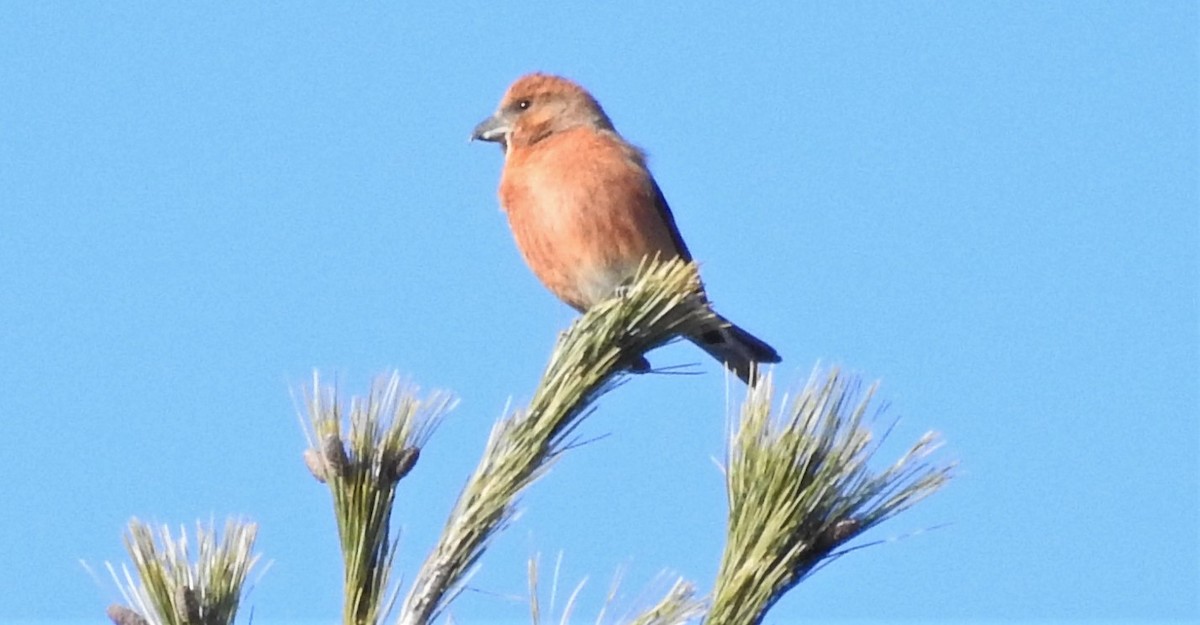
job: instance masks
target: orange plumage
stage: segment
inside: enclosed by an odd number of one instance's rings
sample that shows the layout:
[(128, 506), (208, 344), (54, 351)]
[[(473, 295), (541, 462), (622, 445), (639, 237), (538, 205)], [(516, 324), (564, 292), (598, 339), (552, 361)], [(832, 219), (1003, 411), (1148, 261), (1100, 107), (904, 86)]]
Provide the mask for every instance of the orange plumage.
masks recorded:
[[(597, 101), (586, 90), (568, 79), (539, 73), (522, 76), (508, 88), (495, 114), (477, 126), (471, 138), (501, 143), (505, 148), (505, 162), (498, 195), (523, 258), (538, 278), (558, 297), (581, 312), (611, 296), (629, 279), (646, 256), (692, 260), (664, 197), (647, 167), (643, 153), (620, 136)], [(722, 318), (723, 325), (688, 338), (737, 374), (744, 381), (750, 381), (756, 362), (779, 362), (775, 349)]]

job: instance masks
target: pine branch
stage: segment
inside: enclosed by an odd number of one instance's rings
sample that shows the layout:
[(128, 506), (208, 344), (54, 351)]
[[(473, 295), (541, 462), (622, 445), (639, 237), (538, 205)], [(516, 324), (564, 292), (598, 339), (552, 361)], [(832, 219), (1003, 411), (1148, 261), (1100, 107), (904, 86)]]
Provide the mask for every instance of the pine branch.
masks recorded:
[(423, 625), (432, 621), (461, 590), (461, 584), (484, 552), (491, 537), (511, 521), (517, 496), (552, 465), (572, 443), (572, 435), (594, 401), (618, 381), (626, 368), (648, 350), (713, 322), (713, 315), (703, 303), (698, 275), (694, 266), (680, 261), (644, 264), (632, 284), (620, 296), (594, 307), (577, 320), (561, 337), (529, 407), (502, 420), (492, 429), (484, 455), (458, 500), (434, 550), (423, 565), (404, 604), (399, 621), (400, 625)]
[(197, 524), (195, 541), (198, 552), (193, 562), (186, 533), (182, 528), (178, 538), (173, 538), (168, 527), (160, 526), (157, 539), (151, 527), (134, 518), (129, 524), (125, 543), (140, 581), (136, 581), (128, 568), (123, 565), (119, 576), (111, 563), (105, 564), (129, 606), (111, 605), (107, 614), (116, 625), (231, 625), (236, 615), (247, 575), (259, 560), (251, 554), (257, 526), (230, 521), (226, 523), (223, 539), (218, 543), (215, 528)]
[(727, 486), (730, 505), (728, 537), (706, 623), (713, 625), (759, 624), (772, 604), (824, 562), (842, 554), (836, 549), (866, 530), (907, 509), (942, 488), (952, 476), (954, 464), (934, 464), (926, 460), (939, 445), (936, 434), (927, 432), (895, 465), (874, 473), (866, 465), (877, 449), (864, 422), (874, 386), (858, 401), (857, 382), (834, 370), (826, 374), (815, 372), (802, 392), (786, 408), (785, 415), (771, 415), (771, 377), (765, 376), (746, 398), (739, 426), (733, 435), (727, 469)]
[(398, 373), (376, 380), (366, 398), (352, 397), (348, 409), (339, 402), (334, 388), (322, 386), (319, 376), (314, 372), (312, 387), (305, 397), (310, 426), (309, 446), (303, 457), (315, 479), (327, 484), (332, 496), (344, 561), (344, 625), (376, 625), (391, 610), (396, 592), (386, 593), (396, 545), (390, 537), (390, 519), (397, 485), (411, 470), (419, 458), (420, 450), (444, 415), (455, 404), (448, 394), (435, 392), (423, 399), (418, 399), (416, 389), (402, 386)]

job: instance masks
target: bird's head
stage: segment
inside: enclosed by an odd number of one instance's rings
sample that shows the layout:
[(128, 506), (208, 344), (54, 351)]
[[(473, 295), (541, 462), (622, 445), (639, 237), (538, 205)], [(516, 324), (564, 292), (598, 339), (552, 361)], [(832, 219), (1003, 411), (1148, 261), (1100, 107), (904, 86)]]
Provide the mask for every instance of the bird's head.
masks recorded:
[(475, 127), (470, 139), (500, 143), (507, 148), (531, 145), (555, 133), (579, 127), (584, 127), (601, 130), (612, 130), (613, 125), (595, 98), (579, 85), (566, 78), (540, 73), (532, 73), (517, 79), (507, 90), (494, 114)]

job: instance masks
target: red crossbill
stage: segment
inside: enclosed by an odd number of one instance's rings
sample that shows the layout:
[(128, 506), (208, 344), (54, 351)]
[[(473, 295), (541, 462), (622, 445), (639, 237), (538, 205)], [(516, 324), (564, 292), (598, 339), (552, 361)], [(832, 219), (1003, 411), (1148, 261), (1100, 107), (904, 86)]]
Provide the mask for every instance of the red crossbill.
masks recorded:
[[(472, 139), (502, 143), (506, 154), (498, 194), (522, 257), (541, 282), (560, 299), (581, 312), (614, 295), (632, 276), (646, 257), (692, 259), (663, 194), (649, 170), (643, 153), (620, 135), (595, 98), (582, 87), (563, 77), (534, 73), (518, 78), (504, 94), (496, 113), (474, 128)], [(686, 337), (747, 382), (754, 376), (755, 364), (780, 362), (780, 357), (771, 346), (718, 315), (719, 326)]]

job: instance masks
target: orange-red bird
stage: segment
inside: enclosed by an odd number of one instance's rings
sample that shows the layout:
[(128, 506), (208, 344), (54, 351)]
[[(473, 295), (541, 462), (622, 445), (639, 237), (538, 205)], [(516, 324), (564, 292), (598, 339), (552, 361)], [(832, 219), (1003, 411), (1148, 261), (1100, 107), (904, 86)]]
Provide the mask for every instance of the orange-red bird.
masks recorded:
[[(578, 84), (561, 77), (534, 72), (517, 79), (506, 91), (495, 114), (476, 126), (471, 139), (502, 143), (506, 151), (498, 194), (518, 247), (529, 267), (551, 292), (580, 312), (616, 294), (617, 289), (629, 281), (645, 257), (692, 259), (662, 193), (646, 165), (644, 153), (620, 136), (596, 99)], [(747, 382), (752, 378), (755, 363), (779, 363), (780, 357), (771, 346), (721, 317), (721, 325), (688, 338)]]

